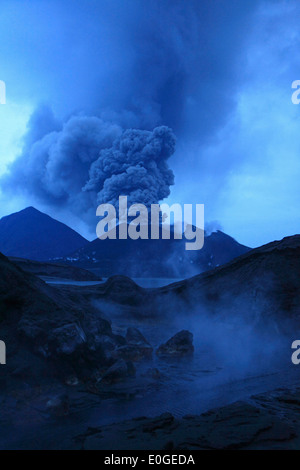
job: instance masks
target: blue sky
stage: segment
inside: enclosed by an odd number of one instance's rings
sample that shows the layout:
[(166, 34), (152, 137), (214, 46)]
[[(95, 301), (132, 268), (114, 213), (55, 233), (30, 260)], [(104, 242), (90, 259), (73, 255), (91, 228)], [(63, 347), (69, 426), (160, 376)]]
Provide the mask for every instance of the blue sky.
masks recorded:
[[(154, 127), (164, 125), (171, 127), (177, 139), (176, 150), (168, 162), (176, 178), (167, 202), (205, 203), (206, 219), (247, 245), (254, 246), (300, 232), (300, 138), (300, 107), (291, 103), (291, 83), (300, 78), (300, 39), (299, 34), (300, 4), (295, 0), (240, 1), (130, 0), (69, 1), (43, 0), (2, 0), (0, 7), (0, 79), (7, 83), (7, 103), (0, 106), (0, 174), (6, 183), (2, 187), (0, 216), (32, 205), (71, 225), (85, 234), (93, 235), (94, 227), (86, 225), (84, 214), (70, 202), (38, 192), (27, 171), (20, 172), (20, 167), (35, 169), (38, 160), (32, 158), (33, 146), (53, 132), (57, 132), (74, 116), (98, 117), (112, 131), (133, 128), (151, 131)], [(36, 109), (48, 109), (43, 116), (40, 112), (28, 131), (27, 123)]]

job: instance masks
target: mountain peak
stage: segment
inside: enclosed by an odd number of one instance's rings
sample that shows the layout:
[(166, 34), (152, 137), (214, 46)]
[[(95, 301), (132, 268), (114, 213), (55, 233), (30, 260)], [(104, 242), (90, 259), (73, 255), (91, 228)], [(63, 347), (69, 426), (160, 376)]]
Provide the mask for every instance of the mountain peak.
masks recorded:
[(39, 212), (40, 214), (40, 211), (34, 207), (32, 206), (30, 206), (18, 212)]
[(37, 214), (44, 215), (48, 217), (50, 217), (40, 211), (34, 207), (33, 206), (29, 206), (21, 210), (8, 215), (2, 217), (1, 220), (14, 217), (14, 218), (19, 217), (23, 215), (29, 216), (30, 215)]
[(22, 210), (4, 217), (0, 221), (0, 251), (7, 256), (12, 256), (30, 259), (40, 261), (44, 261), (65, 256), (82, 247), (87, 243), (87, 240), (68, 226), (31, 206)]

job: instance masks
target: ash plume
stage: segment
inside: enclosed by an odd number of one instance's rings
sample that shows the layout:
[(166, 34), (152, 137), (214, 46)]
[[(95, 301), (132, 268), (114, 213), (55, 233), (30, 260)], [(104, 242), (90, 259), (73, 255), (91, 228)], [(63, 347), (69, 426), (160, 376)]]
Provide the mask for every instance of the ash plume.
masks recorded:
[(175, 137), (171, 129), (165, 126), (156, 127), (153, 131), (130, 129), (124, 130), (117, 124), (105, 121), (98, 117), (74, 116), (59, 126), (50, 109), (42, 105), (34, 114), (30, 121), (22, 155), (11, 165), (9, 174), (2, 178), (2, 188), (30, 196), (32, 194), (37, 201), (52, 207), (63, 208), (87, 221), (94, 217), (97, 205), (103, 203), (117, 204), (119, 195), (126, 195), (130, 203), (142, 203), (146, 205), (157, 203), (169, 195), (170, 185), (174, 184), (174, 175), (167, 163), (168, 158), (172, 155), (175, 149)]
[(175, 151), (175, 137), (171, 129), (165, 126), (156, 127), (153, 132), (131, 129), (126, 131), (118, 138), (114, 142), (111, 148), (102, 150), (98, 159), (92, 163), (89, 174), (90, 178), (83, 190), (97, 192), (97, 204), (108, 202), (117, 205), (119, 195), (128, 195), (128, 203), (142, 203), (149, 206), (162, 200), (170, 195), (170, 185), (174, 184), (174, 176), (172, 170), (168, 167), (167, 160)]

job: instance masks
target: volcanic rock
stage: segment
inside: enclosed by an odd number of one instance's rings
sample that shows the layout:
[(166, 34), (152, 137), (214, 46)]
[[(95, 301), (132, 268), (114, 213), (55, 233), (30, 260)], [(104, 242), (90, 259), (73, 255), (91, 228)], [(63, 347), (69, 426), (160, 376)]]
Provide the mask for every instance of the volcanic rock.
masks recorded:
[(192, 354), (194, 350), (193, 343), (193, 334), (186, 330), (182, 330), (176, 334), (165, 343), (163, 344), (157, 349), (156, 354), (163, 357), (180, 357)]

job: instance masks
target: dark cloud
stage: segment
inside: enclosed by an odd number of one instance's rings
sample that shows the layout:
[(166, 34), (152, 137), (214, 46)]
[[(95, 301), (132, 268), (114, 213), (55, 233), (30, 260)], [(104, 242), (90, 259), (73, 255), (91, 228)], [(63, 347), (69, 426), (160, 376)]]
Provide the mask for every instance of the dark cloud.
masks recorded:
[(167, 164), (167, 160), (175, 151), (175, 137), (170, 129), (164, 126), (156, 127), (153, 132), (138, 130), (127, 130), (114, 142), (112, 148), (101, 150), (99, 158), (91, 165), (90, 178), (85, 187), (85, 191), (91, 190), (97, 192), (97, 204), (108, 203), (116, 205), (120, 194), (128, 196), (128, 203), (142, 203), (148, 206), (156, 204), (170, 195), (170, 185), (174, 184), (174, 176)]
[(193, 134), (204, 140), (224, 120), (230, 108), (237, 83), (243, 79), (240, 68), (248, 31), (259, 0), (212, 1), (208, 0), (128, 0), (70, 1), (46, 0), (42, 2), (35, 0), (21, 2), (10, 0), (3, 9), (0, 50), (2, 61), (11, 63), (11, 50), (14, 50), (13, 74), (6, 77), (11, 89), (21, 94), (27, 93), (36, 99), (48, 100), (54, 107), (56, 113), (63, 115), (72, 111), (82, 110), (90, 115), (105, 116), (125, 127), (151, 129), (162, 124), (173, 128), (176, 135)]
[[(52, 117), (52, 112), (44, 106), (36, 111), (30, 121), (22, 155), (10, 166), (9, 173), (2, 178), (2, 188), (6, 191), (20, 192), (26, 195), (32, 195), (37, 200), (51, 207), (64, 207), (73, 213), (88, 218), (88, 211), (95, 213), (95, 198), (88, 192), (83, 192), (82, 189), (88, 180), (91, 164), (98, 159), (100, 150), (111, 147), (116, 138), (122, 131), (118, 125), (105, 122), (97, 117), (73, 116), (57, 129), (57, 123)], [(42, 136), (42, 130), (47, 132)]]
[(174, 182), (174, 176), (167, 164), (167, 160), (175, 151), (175, 138), (171, 130), (164, 126), (156, 127), (153, 132), (133, 129), (123, 131), (119, 125), (107, 122), (97, 117), (73, 116), (58, 128), (58, 124), (49, 108), (42, 106), (32, 115), (25, 140), (23, 154), (11, 165), (9, 174), (2, 179), (2, 187), (6, 190), (32, 195), (41, 202), (53, 207), (65, 208), (71, 212), (87, 220), (94, 216), (97, 204), (106, 203), (117, 204), (119, 195), (126, 195), (130, 203), (143, 203), (147, 205), (158, 202), (169, 195), (171, 186)]
[[(141, 143), (156, 127), (165, 126), (172, 128), (178, 140), (178, 149), (170, 163), (182, 187), (182, 192), (193, 190), (192, 201), (197, 195), (197, 202), (204, 202), (201, 192), (201, 175), (210, 165), (200, 163), (206, 158), (202, 151), (218, 130), (226, 121), (233, 107), (237, 89), (244, 78), (245, 46), (259, 0), (210, 1), (206, 0), (133, 0), (65, 1), (33, 0), (20, 3), (14, 0), (5, 3), (0, 21), (0, 51), (4, 65), (11, 62), (11, 50), (15, 50), (13, 66), (7, 67), (7, 80), (18, 96), (28, 95), (32, 101), (48, 101), (62, 124), (58, 122), (48, 108), (39, 109), (32, 117), (21, 155), (10, 168), (1, 185), (5, 192), (20, 190), (29, 201), (40, 201), (50, 208), (62, 208), (79, 215), (95, 208), (96, 201), (114, 200), (119, 190), (128, 189), (133, 198), (148, 203), (168, 197), (173, 176), (166, 163), (168, 152), (159, 161), (152, 155), (147, 162), (143, 151), (128, 153), (121, 151), (120, 161), (115, 157), (117, 147), (135, 131)], [(119, 164), (118, 169), (104, 168), (102, 161), (110, 157), (113, 164)], [(190, 182), (191, 170), (196, 179)], [(142, 156), (140, 161), (135, 161), (139, 152)], [(217, 175), (219, 165), (212, 166)]]

